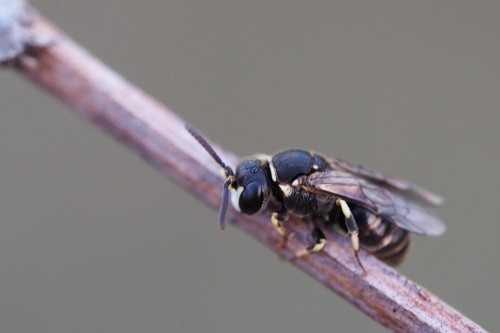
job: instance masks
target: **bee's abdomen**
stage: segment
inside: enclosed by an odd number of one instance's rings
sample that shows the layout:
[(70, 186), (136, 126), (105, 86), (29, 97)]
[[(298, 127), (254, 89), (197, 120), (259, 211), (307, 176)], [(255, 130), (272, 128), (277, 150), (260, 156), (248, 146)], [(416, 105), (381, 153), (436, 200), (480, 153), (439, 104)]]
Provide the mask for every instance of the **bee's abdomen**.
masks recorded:
[(411, 241), (410, 234), (405, 230), (369, 212), (362, 208), (356, 208), (353, 212), (359, 228), (359, 237), (361, 245), (365, 250), (375, 255), (376, 257), (390, 265), (397, 265), (403, 260), (410, 246)]

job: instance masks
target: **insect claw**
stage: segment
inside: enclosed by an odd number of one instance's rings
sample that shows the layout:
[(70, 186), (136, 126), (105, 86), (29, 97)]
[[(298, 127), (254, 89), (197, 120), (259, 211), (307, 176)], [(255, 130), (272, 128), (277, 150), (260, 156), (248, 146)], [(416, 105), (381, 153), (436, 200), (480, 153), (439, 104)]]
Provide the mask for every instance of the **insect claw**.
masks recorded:
[(362, 264), (357, 251), (354, 252), (354, 253), (358, 264), (362, 270), (363, 271), (363, 275), (365, 278), (368, 274), (368, 273)]

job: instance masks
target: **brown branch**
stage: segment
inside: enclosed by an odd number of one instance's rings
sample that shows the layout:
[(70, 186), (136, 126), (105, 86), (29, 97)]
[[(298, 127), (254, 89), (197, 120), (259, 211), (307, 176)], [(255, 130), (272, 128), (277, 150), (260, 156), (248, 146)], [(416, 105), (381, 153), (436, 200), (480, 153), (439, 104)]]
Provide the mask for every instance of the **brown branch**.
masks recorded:
[[(51, 37), (54, 41), (48, 48), (36, 50), (31, 56), (23, 55), (16, 61), (18, 72), (27, 77), (69, 105), (85, 117), (121, 142), (127, 145), (180, 186), (211, 207), (218, 208), (222, 181), (218, 167), (203, 149), (184, 129), (184, 121), (164, 106), (129, 83), (96, 59), (41, 17), (35, 20), (33, 34), (44, 39)], [(369, 274), (365, 277), (354, 259), (350, 245), (343, 236), (333, 232), (327, 235), (330, 240), (322, 252), (295, 260), (293, 264), (330, 289), (343, 297), (376, 321), (396, 332), (484, 332), (483, 329), (429, 292), (371, 256), (361, 251), (360, 256)], [(228, 214), (234, 225), (244, 230), (282, 257), (290, 257), (292, 252), (303, 247), (309, 231), (306, 225), (299, 223), (289, 223), (293, 235), (285, 249), (278, 249), (279, 237), (270, 225), (268, 216), (241, 216), (230, 210)], [(236, 156), (214, 147), (231, 166), (237, 161)]]

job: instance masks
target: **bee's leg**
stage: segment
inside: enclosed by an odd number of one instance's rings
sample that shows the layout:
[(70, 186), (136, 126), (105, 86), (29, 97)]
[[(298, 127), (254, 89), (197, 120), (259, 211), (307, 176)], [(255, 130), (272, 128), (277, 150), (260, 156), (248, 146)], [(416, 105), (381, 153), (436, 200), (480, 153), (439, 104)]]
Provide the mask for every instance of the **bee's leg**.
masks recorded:
[(271, 222), (274, 229), (282, 236), (282, 240), (280, 244), (279, 243), (279, 248), (284, 248), (286, 245), (288, 237), (288, 235), (285, 228), (284, 229), (283, 222), (288, 218), (287, 213), (285, 209), (283, 209), (279, 212), (273, 212), (271, 215)]
[(324, 234), (320, 228), (317, 226), (315, 224), (311, 234), (314, 243), (305, 248), (295, 252), (294, 256), (295, 258), (299, 258), (309, 254), (312, 253), (320, 251), (323, 249), (326, 243), (326, 238)]
[(358, 238), (359, 230), (357, 224), (351, 211), (346, 201), (341, 199), (337, 199), (336, 204), (340, 206), (343, 214), (345, 218), (345, 221), (348, 233), (346, 234), (350, 237), (355, 256), (358, 263), (366, 275), (366, 271), (359, 258), (358, 253), (360, 248), (359, 243), (359, 236)]

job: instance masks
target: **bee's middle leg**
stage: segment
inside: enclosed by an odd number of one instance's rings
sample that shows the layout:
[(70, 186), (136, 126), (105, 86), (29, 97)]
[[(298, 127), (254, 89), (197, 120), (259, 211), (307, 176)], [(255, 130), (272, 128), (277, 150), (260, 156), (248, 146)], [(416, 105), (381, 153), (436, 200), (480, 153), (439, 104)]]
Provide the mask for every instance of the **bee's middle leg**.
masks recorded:
[(312, 244), (303, 249), (296, 251), (294, 255), (294, 258), (299, 258), (307, 255), (312, 253), (321, 251), (324, 247), (326, 243), (326, 238), (323, 232), (318, 226), (314, 225), (311, 235), (313, 242)]

